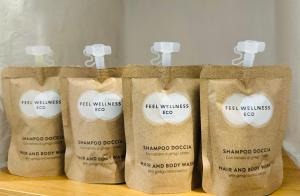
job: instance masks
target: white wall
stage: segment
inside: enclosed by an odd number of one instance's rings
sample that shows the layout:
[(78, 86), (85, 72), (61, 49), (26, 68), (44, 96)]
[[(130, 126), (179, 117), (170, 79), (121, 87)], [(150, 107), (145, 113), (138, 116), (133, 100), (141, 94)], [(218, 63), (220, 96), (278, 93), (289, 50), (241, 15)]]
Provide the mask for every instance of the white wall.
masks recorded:
[(97, 42), (102, 42), (112, 45), (113, 52), (111, 57), (108, 57), (108, 64), (115, 65), (131, 63), (150, 63), (151, 55), (149, 49), (152, 43), (159, 40), (172, 40), (181, 42), (182, 46), (181, 52), (174, 56), (174, 64), (196, 64), (203, 63), (230, 64), (234, 55), (232, 50), (237, 40), (250, 39), (263, 40), (267, 42), (267, 51), (256, 59), (258, 63), (270, 64), (274, 63), (275, 52), (274, 31), (274, 0), (228, 0), (224, 1), (214, 0), (103, 0), (90, 0), (86, 1), (78, 0), (0, 0), (0, 64), (29, 64), (32, 59), (25, 55), (24, 50), (25, 45), (40, 44), (48, 44), (54, 49), (56, 64), (82, 64), (84, 60), (82, 50), (85, 45)]
[(42, 44), (49, 44), (55, 52), (55, 59), (58, 64), (83, 64), (85, 58), (82, 54), (83, 47), (88, 44), (94, 43), (100, 41), (112, 45), (113, 53), (111, 57), (108, 56), (109, 64), (120, 64), (120, 37), (122, 30), (123, 2), (122, 0), (90, 0), (86, 1), (78, 0), (0, 0), (0, 63), (5, 64), (28, 64), (32, 62), (32, 59), (25, 55), (24, 48), (27, 45)]
[(289, 125), (288, 130), (286, 136), (286, 140), (284, 144), (284, 147), (300, 168), (300, 165), (300, 101), (300, 76), (300, 25), (300, 0), (276, 0), (276, 33), (277, 51), (276, 60), (278, 63), (289, 64), (292, 69), (292, 75), (293, 79), (292, 83), (290, 105), (289, 112)]
[(273, 64), (275, 56), (274, 13), (274, 0), (228, 0), (224, 1), (216, 0), (147, 0), (124, 0), (125, 12), (124, 51), (124, 59), (125, 63), (140, 63), (149, 64), (151, 59), (150, 46), (155, 41), (164, 40), (179, 41), (182, 45), (182, 49), (180, 53), (174, 55), (174, 64), (197, 64), (202, 63), (225, 64), (231, 64), (231, 60), (235, 57), (233, 53), (233, 48), (238, 40), (252, 39), (265, 41), (267, 45), (266, 52), (262, 55), (258, 55), (256, 63)]

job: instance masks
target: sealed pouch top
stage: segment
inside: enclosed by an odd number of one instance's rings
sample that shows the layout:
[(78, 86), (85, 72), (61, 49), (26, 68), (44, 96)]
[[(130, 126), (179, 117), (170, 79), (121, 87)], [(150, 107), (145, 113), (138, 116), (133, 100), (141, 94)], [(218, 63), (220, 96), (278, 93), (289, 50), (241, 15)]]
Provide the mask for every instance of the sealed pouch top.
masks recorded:
[(8, 169), (13, 174), (23, 176), (51, 176), (63, 174), (64, 141), (61, 118), (59, 81), (58, 76), (60, 71), (60, 67), (9, 67), (3, 70), (2, 76), (4, 95), (4, 100), (9, 126), (12, 134), (11, 139), (8, 157)]
[(233, 66), (208, 66), (201, 71), (200, 82), (201, 120), (202, 149), (203, 169), (203, 187), (206, 192), (210, 192), (220, 195), (265, 195), (271, 193), (280, 187), (283, 175), (281, 146), (286, 126), (288, 100), (290, 80), (290, 69), (286, 66), (256, 66), (248, 68)]
[(194, 155), (198, 153), (199, 116), (199, 77), (202, 66), (173, 66), (169, 67), (147, 66), (131, 65), (124, 70), (123, 77), (124, 112), (126, 143), (125, 178), (127, 185), (131, 188), (149, 193), (174, 193), (190, 191), (193, 185), (192, 178), (197, 172), (197, 156)]
[(125, 147), (123, 120), (122, 99), (122, 81), (121, 77), (123, 68), (111, 68), (101, 69), (78, 67), (66, 67), (62, 69), (61, 78), (61, 86), (63, 90), (62, 95), (63, 99), (62, 108), (64, 129), (66, 146), (65, 161), (65, 171), (67, 176), (71, 179), (89, 183), (120, 183), (124, 182), (124, 169)]
[(123, 73), (123, 78), (168, 78), (172, 79), (179, 78), (199, 78), (199, 77), (202, 67), (201, 65), (196, 65), (176, 66), (170, 66), (166, 67), (151, 65), (129, 65), (124, 68)]

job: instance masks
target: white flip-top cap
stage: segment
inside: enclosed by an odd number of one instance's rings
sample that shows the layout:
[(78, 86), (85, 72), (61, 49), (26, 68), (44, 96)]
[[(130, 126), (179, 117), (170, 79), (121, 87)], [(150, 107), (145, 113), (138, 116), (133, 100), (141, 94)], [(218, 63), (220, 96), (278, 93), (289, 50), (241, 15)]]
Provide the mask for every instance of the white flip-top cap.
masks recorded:
[(171, 53), (178, 52), (180, 51), (180, 43), (176, 42), (155, 42), (152, 47), (155, 52), (159, 52), (162, 53), (162, 64), (163, 66), (167, 66), (171, 65)]
[(250, 40), (244, 40), (246, 41), (242, 41), (238, 42), (237, 46), (236, 47), (237, 51), (242, 52), (244, 53), (243, 64), (243, 66), (250, 67), (252, 67), (254, 63), (255, 58), (255, 54), (261, 52), (263, 52), (265, 49), (265, 42), (262, 42)]
[(53, 63), (52, 60), (51, 60), (47, 58), (43, 58), (46, 56), (50, 57), (53, 53), (52, 49), (47, 45), (35, 45), (31, 46), (27, 46), (25, 49), (26, 54), (29, 55), (33, 55), (35, 59), (35, 63), (38, 65), (51, 65)]
[(95, 61), (96, 67), (97, 69), (101, 69), (105, 68), (105, 61), (104, 56), (106, 55), (110, 55), (112, 53), (111, 48), (110, 46), (102, 44), (93, 44), (95, 45), (90, 45), (86, 46), (84, 50), (87, 55), (93, 55), (95, 57)]

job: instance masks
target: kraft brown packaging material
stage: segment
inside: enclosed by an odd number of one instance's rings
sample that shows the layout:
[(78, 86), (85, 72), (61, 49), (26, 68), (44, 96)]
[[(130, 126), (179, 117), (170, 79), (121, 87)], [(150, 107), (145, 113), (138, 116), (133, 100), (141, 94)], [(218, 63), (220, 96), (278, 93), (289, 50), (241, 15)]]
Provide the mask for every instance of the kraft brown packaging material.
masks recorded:
[(59, 83), (59, 76), (60, 68), (56, 67), (10, 67), (4, 69), (2, 74), (4, 101), (8, 121), (11, 132), (11, 138), (8, 156), (8, 170), (15, 175), (30, 177), (49, 176), (54, 176), (63, 174), (64, 146), (62, 124), (60, 108)]
[[(3, 100), (2, 92), (2, 82), (0, 79), (0, 169), (3, 168), (7, 167), (7, 162), (8, 152), (10, 137), (10, 131), (8, 128), (7, 120), (6, 118)], [(2, 75), (3, 66), (2, 68), (0, 65), (0, 75)]]
[(125, 141), (122, 105), (122, 68), (110, 68), (98, 70), (94, 68), (88, 68), (70, 67), (68, 68), (63, 68), (61, 75), (62, 99), (62, 107), (64, 131), (66, 147), (65, 160), (65, 171), (67, 176), (71, 179), (89, 183), (124, 183), (124, 177)]
[(234, 66), (210, 66), (203, 69), (201, 73), (200, 88), (201, 114), (202, 153), (203, 165), (203, 189), (207, 192), (214, 193), (218, 195), (266, 195), (272, 193), (281, 186), (283, 176), (282, 153), (281, 149), (284, 133), (286, 126), (288, 101), (290, 84), (290, 71), (288, 66), (257, 66), (250, 68), (246, 68)]
[(197, 186), (197, 182), (192, 179), (196, 176), (200, 179), (198, 162), (199, 136), (200, 132), (199, 115), (199, 75), (201, 70), (201, 66), (177, 66), (169, 67), (147, 66), (135, 66), (133, 65), (124, 70), (123, 79), (124, 110), (126, 145), (125, 176), (125, 181), (130, 188), (149, 193), (171, 193), (188, 192), (195, 186)]

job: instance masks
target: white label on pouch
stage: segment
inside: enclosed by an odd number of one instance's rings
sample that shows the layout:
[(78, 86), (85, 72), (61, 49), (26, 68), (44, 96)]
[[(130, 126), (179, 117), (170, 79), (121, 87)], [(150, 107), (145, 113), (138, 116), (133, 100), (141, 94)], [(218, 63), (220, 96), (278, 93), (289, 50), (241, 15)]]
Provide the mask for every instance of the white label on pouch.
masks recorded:
[(245, 95), (236, 93), (238, 94), (233, 94), (233, 95), (227, 98), (223, 104), (223, 110), (222, 110), (226, 120), (232, 124), (236, 126), (242, 126), (246, 125), (246, 123), (240, 113), (239, 107)]
[(265, 96), (261, 94), (253, 94), (253, 95), (245, 97), (241, 103), (240, 108), (241, 106), (241, 114), (246, 122), (251, 125), (255, 127), (260, 127), (268, 122), (272, 118), (273, 112), (273, 106), (269, 99)]
[(191, 105), (189, 100), (183, 95), (179, 93), (165, 94), (167, 93), (152, 93), (145, 98), (143, 105), (143, 112), (145, 117), (150, 121), (154, 123), (160, 124), (169, 123), (173, 124), (177, 124), (181, 123), (187, 119), (191, 116)]
[(144, 101), (143, 106), (143, 112), (145, 117), (149, 120), (155, 123), (160, 124), (164, 124), (165, 122), (163, 118), (161, 117), (159, 107), (161, 101), (165, 94), (163, 93), (153, 93), (149, 95), (148, 95)]
[(264, 95), (259, 93), (248, 96), (241, 94), (237, 93), (227, 98), (224, 103), (222, 110), (225, 117), (227, 121), (236, 126), (244, 126), (248, 124), (257, 127), (261, 127), (270, 121), (272, 117), (273, 113), (273, 106), (270, 100)]
[(109, 92), (102, 92), (100, 93), (96, 91), (92, 90), (85, 92), (81, 94), (80, 98), (78, 99), (77, 106), (79, 113), (85, 118), (92, 121), (97, 119), (106, 120), (112, 120), (119, 116), (122, 112), (122, 97), (116, 94)]
[(89, 90), (91, 91), (87, 91), (83, 93), (82, 93), (77, 102), (77, 107), (79, 112), (83, 117), (92, 121), (98, 119), (93, 111), (93, 100), (95, 96), (99, 93), (97, 91)]
[(33, 118), (39, 117), (50, 118), (54, 117), (61, 112), (61, 99), (59, 95), (55, 90), (51, 90), (42, 92), (34, 90), (30, 90), (28, 91), (22, 95), (19, 101), (19, 106), (22, 112), (23, 113), (27, 116)]

